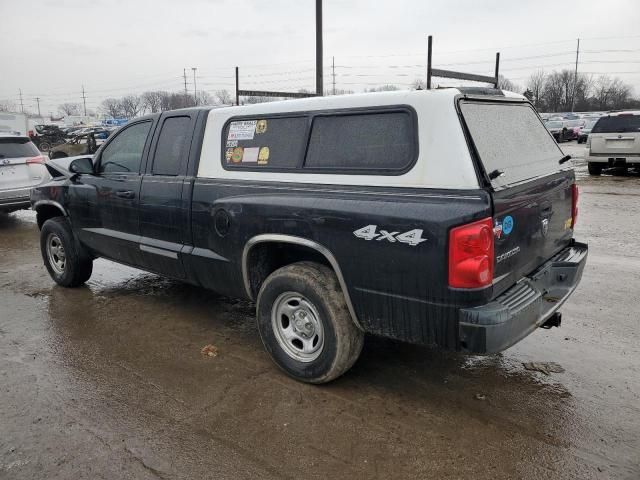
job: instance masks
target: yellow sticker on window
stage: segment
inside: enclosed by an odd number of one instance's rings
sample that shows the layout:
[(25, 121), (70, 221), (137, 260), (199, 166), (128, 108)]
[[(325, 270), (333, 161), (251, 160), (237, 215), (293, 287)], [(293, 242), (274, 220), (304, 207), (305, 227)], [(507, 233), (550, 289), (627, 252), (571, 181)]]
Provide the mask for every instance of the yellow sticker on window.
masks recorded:
[(255, 132), (258, 134), (262, 134), (266, 132), (267, 130), (267, 120), (265, 119), (260, 119), (262, 120), (258, 120), (256, 125)]
[(261, 147), (259, 152), (258, 159), (258, 164), (260, 165), (264, 165), (268, 164), (268, 161), (270, 153), (269, 147), (264, 146), (266, 147)]

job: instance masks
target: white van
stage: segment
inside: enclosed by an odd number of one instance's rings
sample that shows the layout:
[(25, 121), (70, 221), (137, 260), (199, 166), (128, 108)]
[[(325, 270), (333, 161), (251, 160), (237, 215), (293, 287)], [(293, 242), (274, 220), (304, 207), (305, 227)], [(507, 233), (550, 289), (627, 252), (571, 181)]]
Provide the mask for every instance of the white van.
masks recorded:
[(585, 156), (588, 163), (588, 170), (591, 175), (600, 175), (603, 168), (616, 167), (640, 166), (640, 111), (623, 111), (608, 114), (600, 118), (593, 127), (588, 137)]

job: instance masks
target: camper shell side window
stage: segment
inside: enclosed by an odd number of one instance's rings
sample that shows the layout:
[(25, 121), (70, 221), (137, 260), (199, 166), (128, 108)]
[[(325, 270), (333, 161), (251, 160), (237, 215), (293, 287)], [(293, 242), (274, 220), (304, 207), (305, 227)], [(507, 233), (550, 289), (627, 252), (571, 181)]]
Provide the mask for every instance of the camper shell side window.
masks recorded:
[(417, 116), (413, 108), (406, 106), (396, 106), (334, 111), (316, 111), (293, 114), (242, 116), (229, 119), (222, 130), (222, 165), (226, 170), (279, 171), (306, 173), (387, 175), (400, 175), (410, 170), (418, 159)]

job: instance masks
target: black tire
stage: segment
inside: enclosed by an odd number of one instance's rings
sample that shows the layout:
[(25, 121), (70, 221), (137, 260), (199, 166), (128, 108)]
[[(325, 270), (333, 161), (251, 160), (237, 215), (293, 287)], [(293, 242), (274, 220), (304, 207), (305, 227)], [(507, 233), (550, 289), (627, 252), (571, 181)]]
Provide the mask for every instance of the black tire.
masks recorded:
[(38, 146), (39, 150), (42, 152), (47, 152), (50, 150), (51, 146), (49, 142), (45, 141), (41, 141)]
[(603, 168), (601, 164), (592, 162), (588, 162), (588, 171), (590, 175), (597, 176), (601, 175), (602, 171)]
[[(74, 236), (67, 220), (63, 217), (55, 217), (44, 222), (40, 235), (41, 252), (45, 266), (53, 280), (60, 285), (66, 287), (78, 287), (87, 281), (92, 273), (93, 260), (84, 250)], [(54, 253), (56, 244), (62, 247), (62, 251), (58, 250)]]
[[(265, 280), (259, 292), (257, 304), (257, 324), (264, 346), (276, 364), (290, 376), (299, 381), (317, 384), (329, 382), (343, 374), (353, 365), (360, 355), (364, 341), (364, 334), (355, 324), (351, 316), (337, 278), (334, 272), (326, 266), (311, 262), (299, 262), (278, 269)], [(282, 332), (285, 324), (290, 325), (294, 332), (296, 331), (294, 323), (301, 319), (296, 316), (304, 314), (306, 319), (312, 318), (313, 324), (312, 333), (293, 333), (298, 336), (292, 340), (284, 340)], [(296, 358), (296, 340), (302, 345), (300, 335), (304, 336), (307, 342), (314, 343), (318, 337), (322, 343), (318, 351), (303, 360)], [(295, 313), (278, 315), (280, 305), (291, 296), (291, 304), (295, 305), (296, 294), (302, 299)], [(283, 308), (296, 308), (287, 303)], [(300, 346), (299, 355), (304, 355)], [(272, 321), (272, 311), (276, 319)]]

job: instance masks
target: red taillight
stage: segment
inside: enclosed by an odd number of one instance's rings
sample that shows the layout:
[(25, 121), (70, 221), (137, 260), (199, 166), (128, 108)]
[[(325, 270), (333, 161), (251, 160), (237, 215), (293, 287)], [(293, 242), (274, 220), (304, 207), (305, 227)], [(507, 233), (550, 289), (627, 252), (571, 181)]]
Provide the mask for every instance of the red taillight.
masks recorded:
[(573, 229), (576, 223), (578, 214), (578, 202), (579, 192), (577, 184), (573, 183), (571, 191), (572, 191), (572, 213), (571, 228)]
[(37, 156), (29, 158), (26, 160), (26, 164), (44, 164), (45, 162), (45, 157), (41, 155), (39, 156)]
[(31, 137), (35, 136), (34, 135), (34, 131), (33, 130), (29, 130), (28, 132), (28, 136)]
[(493, 224), (491, 217), (455, 228), (450, 231), (449, 240), (449, 286), (459, 288), (478, 288), (490, 285), (493, 280), (494, 258), (494, 247)]

